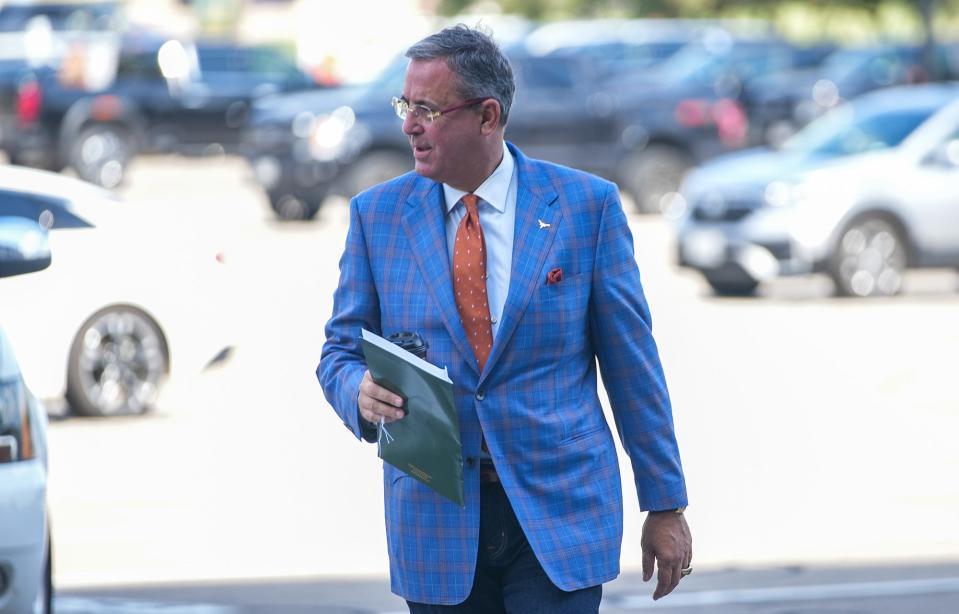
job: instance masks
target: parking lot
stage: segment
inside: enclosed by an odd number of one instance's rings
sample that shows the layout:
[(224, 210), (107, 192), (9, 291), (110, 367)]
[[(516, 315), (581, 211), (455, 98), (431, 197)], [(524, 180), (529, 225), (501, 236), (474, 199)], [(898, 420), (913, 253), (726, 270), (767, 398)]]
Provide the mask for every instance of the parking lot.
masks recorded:
[[(356, 443), (326, 404), (314, 375), (337, 280), (337, 262), (346, 231), (346, 201), (329, 199), (315, 223), (277, 223), (241, 160), (227, 157), (194, 159), (151, 157), (136, 160), (123, 192), (132, 206), (169, 210), (171, 225), (142, 231), (168, 233), (171, 251), (185, 235), (206, 231), (222, 240), (227, 262), (242, 284), (236, 305), (223, 316), (235, 326), (236, 349), (228, 362), (166, 392), (157, 410), (144, 417), (95, 420), (58, 417), (50, 428), (51, 478), (49, 492), (54, 535), (56, 583), (62, 589), (135, 583), (311, 577), (384, 577), (387, 570), (380, 467), (373, 447)], [(689, 512), (698, 570), (792, 564), (878, 563), (959, 560), (959, 484), (954, 477), (959, 461), (959, 389), (955, 385), (955, 352), (959, 345), (959, 275), (948, 271), (910, 275), (904, 296), (877, 300), (832, 299), (827, 279), (780, 281), (754, 299), (715, 299), (698, 276), (675, 269), (671, 228), (659, 217), (633, 217), (630, 222), (671, 394), (690, 495)], [(640, 566), (640, 515), (631, 484), (627, 483), (623, 568), (635, 571)]]

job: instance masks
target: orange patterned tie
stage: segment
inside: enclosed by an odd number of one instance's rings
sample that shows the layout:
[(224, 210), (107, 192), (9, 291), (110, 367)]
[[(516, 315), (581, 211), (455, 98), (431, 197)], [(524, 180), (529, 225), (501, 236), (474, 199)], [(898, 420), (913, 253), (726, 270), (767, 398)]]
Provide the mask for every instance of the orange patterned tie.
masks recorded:
[(487, 276), (485, 242), (478, 211), (478, 196), (466, 193), (461, 199), (466, 208), (467, 212), (457, 229), (454, 246), (453, 269), (453, 289), (455, 293), (455, 300), (460, 317), (481, 372), (485, 365), (491, 351), (492, 341), (492, 330), (486, 282)]

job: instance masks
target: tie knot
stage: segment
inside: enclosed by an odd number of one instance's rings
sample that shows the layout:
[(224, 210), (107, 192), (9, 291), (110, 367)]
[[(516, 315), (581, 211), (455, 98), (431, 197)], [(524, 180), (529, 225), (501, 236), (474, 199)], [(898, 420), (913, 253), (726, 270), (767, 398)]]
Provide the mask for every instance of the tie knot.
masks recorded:
[(465, 194), (461, 199), (469, 212), (472, 213), (477, 212), (478, 197), (474, 194)]

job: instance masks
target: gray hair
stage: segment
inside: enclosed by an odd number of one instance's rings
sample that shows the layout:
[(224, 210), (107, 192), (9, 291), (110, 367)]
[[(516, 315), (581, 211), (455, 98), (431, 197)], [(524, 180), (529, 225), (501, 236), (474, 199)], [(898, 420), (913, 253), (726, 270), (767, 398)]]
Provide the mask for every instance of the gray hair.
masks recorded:
[(458, 93), (465, 100), (476, 98), (491, 98), (498, 101), (501, 109), (500, 126), (506, 125), (515, 89), (512, 69), (508, 60), (488, 33), (459, 24), (426, 37), (409, 48), (404, 55), (413, 60), (426, 60), (443, 59), (452, 72), (458, 76)]

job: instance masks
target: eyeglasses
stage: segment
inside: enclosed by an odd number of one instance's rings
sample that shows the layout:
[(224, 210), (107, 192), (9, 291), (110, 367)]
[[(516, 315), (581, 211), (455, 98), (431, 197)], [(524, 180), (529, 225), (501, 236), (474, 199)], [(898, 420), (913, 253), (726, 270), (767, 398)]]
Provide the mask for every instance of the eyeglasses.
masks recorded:
[(393, 97), (391, 103), (398, 117), (405, 120), (409, 114), (417, 121), (424, 120), (428, 123), (432, 123), (439, 117), (457, 110), (472, 106), (488, 100), (490, 98), (475, 98), (439, 111), (435, 111), (423, 105), (416, 104), (412, 104), (404, 98), (400, 97)]

